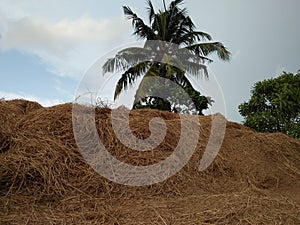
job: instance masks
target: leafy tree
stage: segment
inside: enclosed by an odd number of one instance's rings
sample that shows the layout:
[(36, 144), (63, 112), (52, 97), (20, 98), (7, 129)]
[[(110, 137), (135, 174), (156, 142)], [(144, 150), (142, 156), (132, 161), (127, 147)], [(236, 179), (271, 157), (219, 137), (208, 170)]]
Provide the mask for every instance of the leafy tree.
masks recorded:
[(282, 132), (296, 138), (300, 138), (300, 70), (295, 74), (283, 72), (279, 77), (269, 79), (256, 83), (251, 91), (252, 95), (249, 101), (239, 105), (239, 112), (245, 119), (244, 124), (249, 127), (261, 132)]
[[(120, 71), (124, 71), (116, 86), (114, 98), (116, 99), (121, 92), (136, 81), (140, 77), (158, 76), (169, 79), (188, 91), (194, 102), (198, 114), (202, 114), (202, 109), (206, 109), (211, 101), (202, 96), (194, 88), (186, 76), (185, 71), (192, 75), (197, 76), (202, 71), (207, 78), (208, 75), (205, 64), (213, 61), (207, 57), (212, 53), (216, 53), (221, 60), (229, 60), (230, 56), (230, 52), (219, 42), (213, 42), (211, 36), (207, 33), (195, 30), (195, 26), (188, 14), (186, 8), (179, 8), (184, 0), (173, 0), (167, 8), (164, 0), (164, 10), (155, 11), (152, 2), (148, 0), (147, 5), (149, 26), (136, 14), (127, 6), (123, 6), (124, 13), (132, 23), (134, 30), (133, 34), (146, 41), (143, 48), (134, 47), (125, 49), (117, 53), (115, 57), (107, 60), (103, 67), (103, 73)], [(144, 107), (150, 105), (164, 108), (170, 111), (176, 111), (176, 101), (172, 103), (172, 96), (166, 101), (170, 101), (170, 105), (164, 104), (159, 98), (148, 95), (142, 98), (148, 90), (149, 86), (145, 87), (143, 79), (135, 96), (135, 103), (134, 108)], [(162, 41), (157, 45), (152, 43), (151, 41)], [(173, 45), (166, 44), (171, 42)], [(184, 108), (189, 107), (187, 104)], [(149, 54), (151, 59), (149, 61)]]

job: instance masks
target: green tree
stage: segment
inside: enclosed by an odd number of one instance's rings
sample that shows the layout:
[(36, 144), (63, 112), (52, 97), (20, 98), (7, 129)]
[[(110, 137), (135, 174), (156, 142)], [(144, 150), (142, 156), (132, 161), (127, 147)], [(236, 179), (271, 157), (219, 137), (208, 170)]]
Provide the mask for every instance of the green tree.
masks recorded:
[[(169, 79), (188, 91), (188, 93), (193, 99), (198, 114), (201, 114), (203, 109), (206, 109), (211, 101), (196, 91), (186, 76), (186, 72), (197, 77), (201, 71), (208, 77), (207, 69), (205, 64), (213, 61), (207, 57), (212, 53), (216, 53), (221, 60), (230, 60), (230, 53), (222, 43), (212, 41), (212, 37), (207, 33), (195, 30), (195, 26), (188, 14), (186, 8), (179, 8), (184, 0), (173, 0), (167, 8), (164, 0), (164, 10), (155, 11), (152, 2), (148, 0), (147, 5), (149, 26), (136, 14), (127, 6), (123, 6), (124, 13), (132, 23), (134, 30), (133, 34), (146, 41), (143, 48), (134, 47), (125, 49), (117, 53), (115, 57), (107, 60), (103, 67), (103, 73), (120, 71), (124, 71), (116, 86), (114, 98), (116, 99), (121, 92), (136, 81), (139, 77), (158, 76)], [(148, 95), (142, 98), (149, 87), (145, 88), (145, 83), (143, 78), (135, 97), (135, 103), (134, 108), (142, 107), (153, 104), (171, 111), (176, 111), (176, 102), (172, 102), (172, 94), (167, 101), (171, 101), (170, 105), (162, 99)], [(162, 41), (157, 45), (152, 43), (151, 41)], [(152, 60), (149, 60), (149, 55), (151, 55)], [(169, 45), (165, 43), (171, 43), (174, 45)]]
[(239, 112), (244, 118), (244, 124), (249, 127), (261, 132), (282, 132), (296, 138), (300, 138), (300, 70), (295, 74), (283, 72), (279, 77), (269, 79), (255, 83), (255, 84), (251, 91), (252, 95), (249, 101), (239, 105)]

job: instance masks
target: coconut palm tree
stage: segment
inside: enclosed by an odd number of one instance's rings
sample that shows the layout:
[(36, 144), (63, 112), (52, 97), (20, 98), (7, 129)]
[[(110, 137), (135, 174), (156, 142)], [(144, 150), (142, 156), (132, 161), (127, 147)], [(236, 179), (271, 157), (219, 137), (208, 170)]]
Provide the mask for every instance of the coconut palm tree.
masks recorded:
[[(127, 6), (123, 6), (124, 13), (128, 19), (132, 21), (132, 25), (134, 29), (134, 33), (139, 39), (146, 40), (143, 48), (134, 47), (125, 49), (117, 53), (116, 57), (108, 59), (103, 68), (104, 73), (111, 72), (124, 71), (116, 86), (114, 98), (116, 99), (120, 93), (135, 82), (140, 77), (157, 76), (166, 78), (175, 82), (186, 90), (189, 95), (200, 96), (200, 93), (195, 90), (190, 82), (187, 78), (186, 73), (196, 76), (203, 74), (208, 77), (206, 64), (213, 61), (208, 57), (211, 53), (216, 53), (220, 59), (226, 61), (230, 59), (230, 53), (222, 43), (218, 42), (213, 42), (211, 36), (205, 32), (197, 31), (195, 26), (188, 14), (186, 8), (179, 8), (184, 0), (173, 0), (167, 8), (164, 0), (164, 10), (155, 11), (151, 0), (147, 0), (147, 7), (149, 24), (147, 24), (135, 13)], [(135, 101), (141, 105), (143, 101), (145, 102), (145, 92), (150, 88), (143, 82), (143, 78), (135, 97)], [(209, 102), (207, 98), (205, 104), (197, 104), (202, 107), (197, 109), (200, 115), (204, 106), (208, 106)], [(170, 111), (176, 111), (173, 107)], [(161, 100), (153, 97), (154, 100)], [(150, 99), (148, 95), (148, 105)]]

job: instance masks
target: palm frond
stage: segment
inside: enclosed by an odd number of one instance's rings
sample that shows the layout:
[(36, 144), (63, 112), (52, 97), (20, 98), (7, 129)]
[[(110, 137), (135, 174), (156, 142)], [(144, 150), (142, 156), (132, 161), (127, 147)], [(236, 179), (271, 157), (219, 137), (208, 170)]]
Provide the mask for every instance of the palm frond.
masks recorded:
[(138, 35), (141, 39), (154, 39), (155, 35), (155, 34), (151, 28), (145, 24), (143, 20), (139, 17), (127, 6), (123, 6), (123, 10), (125, 15), (126, 15), (129, 20), (132, 20), (132, 25), (134, 28), (134, 35)]
[(212, 40), (212, 37), (208, 34), (204, 32), (198, 31), (191, 31), (193, 32), (188, 32), (179, 37), (175, 37), (174, 42), (175, 43), (179, 44), (179, 45), (183, 43), (184, 44), (189, 45), (196, 42), (197, 41), (204, 41), (208, 40), (208, 41)]
[(217, 53), (218, 57), (223, 60), (226, 61), (230, 60), (230, 56), (231, 54), (223, 44), (219, 42), (210, 42), (208, 43), (201, 43), (188, 46), (186, 48), (194, 52), (195, 54), (200, 55), (208, 56), (209, 55), (212, 53)]
[(194, 76), (201, 76), (203, 73), (205, 77), (208, 78), (208, 75), (207, 66), (203, 64), (199, 63), (196, 63), (187, 61), (183, 63), (185, 67), (185, 70), (190, 74)]
[(149, 57), (149, 55), (152, 52), (144, 48), (136, 47), (130, 47), (118, 52), (114, 58), (109, 58), (105, 63), (102, 68), (103, 70), (103, 74), (110, 72), (116, 72), (121, 70), (125, 71), (126, 70), (130, 67), (140, 62), (146, 61)]
[(115, 99), (119, 96), (122, 91), (127, 89), (129, 85), (131, 87), (138, 78), (139, 77), (144, 75), (150, 66), (151, 62), (149, 61), (143, 61), (129, 68), (126, 72), (122, 74), (120, 79), (118, 81), (115, 89), (114, 98)]
[(195, 63), (204, 64), (213, 62), (214, 61), (209, 58), (199, 54), (195, 54), (193, 51), (186, 48), (181, 48), (177, 50), (176, 58), (181, 61), (190, 61)]
[(168, 30), (170, 31), (169, 34), (171, 37), (171, 41), (179, 45), (183, 44), (183, 43), (187, 44), (191, 40), (191, 36), (187, 37), (186, 36), (183, 40), (182, 37), (184, 36), (191, 33), (192, 32), (194, 32), (195, 25), (194, 24), (190, 18), (182, 15), (175, 15), (175, 18), (170, 20), (169, 28)]
[(160, 67), (165, 67), (166, 69), (165, 73), (167, 78), (172, 80), (175, 81), (179, 81), (185, 79), (186, 73), (187, 73), (193, 76), (199, 76), (204, 75), (208, 79), (208, 75), (207, 66), (200, 61), (202, 60), (194, 60), (194, 62), (188, 59), (183, 59), (179, 60), (179, 59), (174, 57), (170, 57), (162, 64), (160, 64)]
[(171, 2), (169, 8), (170, 11), (174, 9), (174, 8), (179, 6), (179, 5), (183, 4), (184, 0), (175, 0)]
[(147, 8), (149, 16), (149, 23), (151, 24), (155, 17), (155, 11), (152, 3), (151, 0), (147, 0), (147, 6), (148, 4)]

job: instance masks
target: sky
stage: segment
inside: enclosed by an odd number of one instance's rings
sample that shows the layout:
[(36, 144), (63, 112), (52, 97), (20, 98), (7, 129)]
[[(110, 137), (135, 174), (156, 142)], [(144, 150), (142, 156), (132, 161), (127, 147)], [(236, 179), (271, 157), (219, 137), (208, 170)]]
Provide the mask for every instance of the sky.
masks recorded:
[[(147, 22), (147, 14), (145, 1), (135, 0), (104, 1), (100, 0), (25, 0), (0, 0), (0, 97), (5, 99), (22, 98), (39, 102), (44, 106), (49, 106), (62, 103), (71, 102), (76, 98), (76, 91), (85, 74), (99, 58), (104, 58), (115, 50), (135, 43), (137, 39), (132, 34), (131, 23), (125, 19), (122, 10), (122, 5), (128, 5), (141, 17)], [(190, 15), (198, 30), (204, 31), (212, 35), (214, 41), (221, 41), (232, 53), (231, 62), (223, 62), (212, 56), (214, 62), (209, 65), (210, 73), (217, 81), (223, 93), (226, 112), (222, 112), (231, 121), (241, 122), (243, 118), (238, 114), (238, 105), (250, 98), (250, 91), (255, 82), (280, 75), (283, 71), (295, 73), (300, 67), (300, 23), (300, 0), (254, 0), (250, 1), (232, 0), (212, 0), (208, 1), (198, 0), (186, 0), (183, 6), (187, 8)], [(105, 96), (113, 99), (114, 81), (110, 81), (106, 88), (107, 92)], [(162, 0), (153, 0), (155, 9), (162, 9)], [(198, 85), (205, 86), (207, 81), (203, 78)]]

